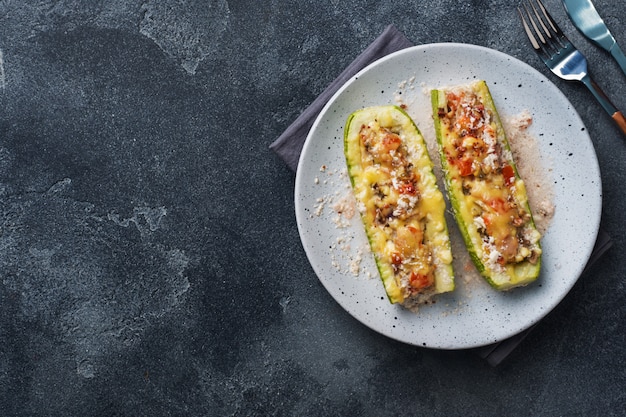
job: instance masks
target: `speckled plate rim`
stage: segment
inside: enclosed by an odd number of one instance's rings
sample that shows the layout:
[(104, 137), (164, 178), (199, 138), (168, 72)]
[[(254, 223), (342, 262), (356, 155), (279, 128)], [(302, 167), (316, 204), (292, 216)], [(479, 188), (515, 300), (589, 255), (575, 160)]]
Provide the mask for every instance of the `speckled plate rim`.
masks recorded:
[[(567, 294), (579, 278), (592, 252), (600, 224), (602, 197), (600, 171), (593, 144), (581, 119), (567, 98), (550, 80), (530, 66), (504, 53), (480, 46), (455, 43), (441, 43), (416, 46), (392, 54), (373, 63), (350, 79), (331, 99), (317, 118), (303, 147), (296, 176), (294, 197), (297, 225), (305, 252), (318, 278), (333, 298), (350, 314), (366, 326), (395, 340), (418, 346), (442, 349), (459, 349), (479, 347), (506, 339), (534, 325), (553, 309)], [(501, 115), (514, 115), (528, 109), (534, 118), (530, 130), (537, 139), (543, 167), (548, 166), (554, 185), (555, 215), (541, 242), (544, 250), (541, 276), (529, 286), (504, 293), (497, 292), (484, 283), (458, 281), (455, 292), (440, 296), (435, 304), (426, 306), (415, 313), (388, 302), (376, 270), (372, 255), (366, 251), (367, 241), (358, 214), (346, 224), (331, 207), (350, 189), (343, 153), (343, 128), (348, 115), (355, 110), (371, 105), (394, 104), (403, 93), (402, 100), (409, 101), (409, 111), (426, 138), (432, 126), (429, 95), (424, 92), (429, 87), (467, 83), (479, 79), (486, 79)], [(358, 258), (359, 275), (350, 271)]]

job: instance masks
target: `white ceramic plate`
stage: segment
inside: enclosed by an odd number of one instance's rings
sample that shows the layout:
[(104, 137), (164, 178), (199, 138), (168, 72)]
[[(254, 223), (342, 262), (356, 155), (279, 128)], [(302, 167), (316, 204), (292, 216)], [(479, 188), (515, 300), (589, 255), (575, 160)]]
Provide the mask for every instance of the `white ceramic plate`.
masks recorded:
[[(551, 311), (566, 295), (580, 276), (592, 252), (599, 226), (601, 213), (601, 179), (594, 148), (581, 119), (567, 99), (548, 79), (528, 65), (508, 55), (482, 47), (464, 44), (431, 44), (409, 48), (390, 55), (370, 65), (345, 84), (329, 102), (315, 122), (303, 148), (296, 177), (295, 192), (296, 218), (303, 245), (314, 270), (322, 283), (336, 301), (355, 318), (372, 329), (391, 338), (414, 345), (444, 349), (472, 348), (500, 341), (527, 329)], [(416, 314), (388, 302), (377, 272), (358, 213), (350, 220), (336, 210), (351, 192), (343, 152), (343, 135), (344, 125), (350, 113), (365, 106), (404, 103), (428, 142), (432, 143), (434, 137), (428, 88), (446, 85), (464, 84), (480, 78), (487, 81), (501, 116), (514, 116), (527, 109), (535, 119), (529, 131), (536, 139), (541, 158), (538, 162), (552, 178), (547, 181), (553, 185), (555, 214), (542, 240), (544, 254), (541, 275), (534, 284), (505, 293), (497, 292), (481, 279), (464, 279), (466, 264), (456, 265), (457, 287), (455, 292), (439, 296), (435, 304), (422, 307)], [(460, 239), (453, 221), (448, 218), (452, 239)], [(466, 254), (455, 251), (455, 258), (463, 259)]]

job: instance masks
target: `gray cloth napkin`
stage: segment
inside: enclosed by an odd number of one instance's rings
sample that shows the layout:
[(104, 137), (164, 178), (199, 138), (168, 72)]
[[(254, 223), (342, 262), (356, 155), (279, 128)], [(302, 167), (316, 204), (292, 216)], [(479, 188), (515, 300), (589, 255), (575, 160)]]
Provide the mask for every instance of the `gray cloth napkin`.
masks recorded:
[[(269, 146), (288, 165), (291, 170), (296, 171), (301, 151), (309, 131), (321, 110), (340, 87), (359, 71), (371, 63), (393, 52), (409, 47), (414, 45), (405, 36), (392, 25), (389, 25), (378, 38), (377, 38), (343, 71), (283, 133), (279, 138)], [(475, 352), (493, 366), (500, 364), (522, 341), (536, 325), (506, 340), (490, 345), (474, 349)], [(587, 268), (597, 260), (612, 244), (610, 237), (605, 232), (601, 230)]]

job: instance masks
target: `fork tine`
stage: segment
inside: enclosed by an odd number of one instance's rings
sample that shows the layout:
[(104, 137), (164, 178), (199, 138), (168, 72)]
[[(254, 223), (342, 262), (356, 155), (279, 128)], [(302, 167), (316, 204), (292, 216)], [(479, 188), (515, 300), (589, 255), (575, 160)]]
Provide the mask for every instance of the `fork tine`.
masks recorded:
[[(558, 26), (556, 22), (549, 13), (541, 1), (542, 0), (536, 0), (538, 6), (541, 10), (547, 21), (554, 33), (561, 37), (565, 38), (564, 34)], [(538, 14), (537, 10), (535, 8), (535, 12), (540, 20), (541, 24), (545, 30), (549, 33), (542, 20)], [(534, 10), (534, 5), (533, 8)]]
[(554, 20), (540, 0), (527, 0), (528, 5), (522, 2), (523, 11), (519, 6), (518, 8), (525, 31), (536, 51), (541, 54), (545, 54), (548, 59), (555, 54), (559, 54), (559, 51), (567, 47), (569, 41)]
[[(539, 13), (539, 12), (531, 0), (529, 1), (530, 6), (539, 24), (543, 30), (548, 39), (553, 39), (552, 33), (545, 24), (543, 19)], [(538, 3), (545, 17), (547, 12), (545, 8), (540, 2), (541, 1), (537, 0)], [(536, 31), (540, 31), (534, 23), (533, 20), (533, 24)], [(549, 23), (552, 28), (555, 26)]]
[(537, 20), (541, 23), (540, 24), (549, 38), (551, 38), (550, 34), (545, 27), (540, 19), (534, 6), (529, 0), (529, 4), (538, 19), (533, 19), (533, 18), (528, 8), (525, 4), (523, 6), (528, 16), (532, 26), (535, 32), (538, 36), (542, 44), (546, 45), (546, 40), (543, 35), (541, 30), (538, 27), (536, 21)]
[(528, 0), (528, 5), (522, 2), (522, 8), (518, 7), (518, 11), (521, 17), (524, 29), (536, 52), (544, 59), (550, 59), (553, 53), (557, 53), (561, 45), (554, 45), (555, 41), (550, 32), (545, 26), (536, 8), (532, 3), (531, 0)]
[[(540, 51), (541, 47), (538, 42), (528, 24), (520, 7), (517, 8), (517, 9), (521, 19), (523, 27), (531, 43), (535, 50)], [(542, 34), (536, 32), (536, 26), (531, 19), (531, 23), (535, 28), (535, 32), (539, 37), (542, 43), (545, 43), (545, 39), (540, 35)], [(526, 9), (526, 13), (529, 13), (525, 5), (522, 6)]]

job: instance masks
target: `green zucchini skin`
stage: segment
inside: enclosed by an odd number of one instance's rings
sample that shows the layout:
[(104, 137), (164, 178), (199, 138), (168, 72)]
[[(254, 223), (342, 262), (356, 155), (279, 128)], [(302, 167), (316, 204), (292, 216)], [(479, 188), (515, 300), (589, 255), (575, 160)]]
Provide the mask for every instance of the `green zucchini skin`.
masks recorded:
[[(409, 115), (398, 106), (385, 105), (365, 108), (355, 111), (347, 119), (344, 131), (344, 151), (351, 184), (357, 201), (357, 205), (379, 273), (389, 301), (411, 307), (427, 302), (434, 295), (454, 290), (454, 276), (447, 225), (445, 219), (445, 199), (437, 186), (432, 163), (423, 138), (419, 130)], [(394, 231), (390, 240), (390, 230), (379, 224), (380, 208), (376, 204), (392, 195), (397, 191), (380, 192), (384, 197), (379, 196), (370, 186), (374, 183), (382, 189), (387, 187), (390, 191), (394, 186), (386, 186), (385, 168), (368, 161), (370, 150), (364, 142), (363, 132), (364, 126), (371, 126), (373, 131), (388, 130), (401, 139), (402, 143), (396, 152), (402, 151), (404, 156), (410, 160), (415, 177), (420, 179), (414, 184), (419, 196), (415, 205), (425, 217), (424, 223), (416, 222), (417, 217), (395, 218), (395, 214), (385, 220), (401, 228), (408, 224), (419, 224), (423, 228), (423, 242), (417, 245), (420, 251), (430, 250), (429, 264), (434, 265), (433, 280), (430, 286), (416, 293), (407, 290), (406, 277), (402, 278), (397, 266), (392, 259), (400, 231)], [(416, 256), (417, 251), (408, 253), (407, 257)], [(424, 258), (416, 261), (425, 263)]]
[[(481, 80), (468, 85), (435, 89), (431, 91), (434, 124), (444, 178), (444, 182), (455, 219), (458, 225), (470, 256), (478, 271), (493, 288), (502, 291), (530, 284), (539, 277), (541, 268), (541, 252), (540, 235), (536, 228), (528, 202), (525, 186), (516, 167), (504, 129), (488, 87), (485, 81)], [(465, 147), (458, 147), (458, 137), (447, 124), (446, 117), (453, 111), (447, 94), (453, 94), (451, 101), (456, 96), (462, 95), (465, 90), (475, 94), (484, 107), (483, 115), (495, 137), (501, 150), (499, 164), (510, 167), (504, 180), (505, 185), (499, 188), (509, 190), (516, 205), (515, 213), (521, 213), (525, 223), (516, 229), (515, 236), (520, 246), (528, 247), (531, 253), (525, 257), (520, 254), (515, 255), (518, 259), (497, 262), (495, 257), (500, 253), (494, 248), (506, 247), (501, 239), (488, 233), (478, 217), (484, 218), (486, 213), (498, 219), (501, 214), (494, 214), (490, 205), (485, 205), (486, 200), (476, 199), (471, 190), (489, 185), (487, 180), (480, 180), (481, 173), (486, 179), (491, 177), (482, 173), (481, 168), (472, 173), (467, 174), (466, 164), (460, 163)], [(454, 142), (460, 151), (455, 155)], [(505, 168), (495, 174), (503, 174)]]

